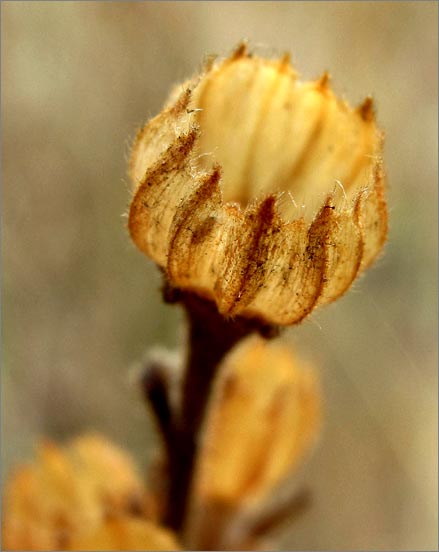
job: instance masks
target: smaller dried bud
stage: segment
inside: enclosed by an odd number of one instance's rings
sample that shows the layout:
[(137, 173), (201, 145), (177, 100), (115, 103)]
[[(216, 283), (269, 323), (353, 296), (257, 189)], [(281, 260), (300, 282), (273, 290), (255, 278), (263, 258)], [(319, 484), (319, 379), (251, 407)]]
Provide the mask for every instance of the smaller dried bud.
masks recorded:
[(151, 512), (150, 502), (142, 481), (128, 455), (97, 435), (87, 435), (76, 439), (63, 449), (48, 441), (40, 446), (37, 463), (18, 469), (7, 485), (5, 494), (2, 521), (3, 546), (9, 550), (55, 550), (60, 549), (83, 550), (103, 550), (130, 549), (143, 550), (145, 546), (151, 549), (174, 549), (175, 541), (169, 534), (146, 519)]
[(223, 363), (208, 406), (192, 490), (192, 513), (188, 534), (192, 538), (201, 540), (189, 543), (193, 546), (207, 546), (206, 537), (215, 539), (212, 528), (268, 498), (278, 484), (292, 474), (317, 437), (320, 419), (320, 395), (314, 372), (294, 358), (289, 349), (277, 342), (267, 342), (258, 337), (250, 337), (231, 351)]
[(106, 521), (94, 531), (88, 532), (84, 532), (73, 538), (71, 545), (71, 550), (92, 551), (117, 551), (174, 550), (181, 550), (174, 536), (170, 531), (147, 520), (141, 520), (133, 518), (120, 518)]
[(316, 307), (333, 301), (348, 289), (360, 271), (368, 267), (382, 249), (387, 234), (387, 216), (382, 158), (382, 134), (377, 127), (370, 97), (356, 110), (336, 97), (330, 87), (328, 73), (313, 82), (299, 82), (287, 56), (277, 61), (250, 56), (242, 45), (228, 59), (207, 65), (204, 73), (176, 89), (164, 110), (143, 128), (133, 146), (129, 173), (136, 187), (129, 214), (129, 231), (136, 245), (162, 268), (171, 286), (189, 290), (215, 302), (221, 315), (255, 317), (271, 324), (288, 325), (300, 321)]

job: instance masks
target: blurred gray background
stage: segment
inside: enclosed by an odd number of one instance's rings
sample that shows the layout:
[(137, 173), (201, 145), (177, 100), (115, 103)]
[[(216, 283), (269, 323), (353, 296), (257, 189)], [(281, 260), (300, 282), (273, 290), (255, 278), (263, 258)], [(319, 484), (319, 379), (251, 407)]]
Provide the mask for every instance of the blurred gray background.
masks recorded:
[(2, 15), (3, 339), (3, 445), (4, 475), (16, 463), (31, 457), (34, 445), (42, 435), (61, 440), (88, 429), (97, 429), (133, 452), (144, 467), (154, 446), (152, 426), (130, 373), (147, 348), (159, 342), (175, 348), (181, 341), (182, 317), (179, 308), (161, 305), (158, 270), (129, 241), (123, 216), (130, 198), (125, 159), (136, 128), (159, 110), (172, 84), (192, 75), (208, 53), (226, 54), (244, 37), (261, 53), (276, 55), (288, 50), (303, 79), (311, 79), (330, 69), (335, 90), (355, 104), (371, 93), (376, 99), (379, 122), (386, 132), (386, 161), (390, 185), (391, 230), (385, 254), (344, 299), (318, 312), (300, 326), (287, 331), (285, 338), (320, 369), (325, 395), (325, 425), (318, 450), (298, 477), (313, 488), (313, 506), (300, 518), (290, 523), (282, 537), (282, 547), (306, 549), (437, 550), (437, 215), (437, 4), (433, 2), (303, 2), (2, 2)]

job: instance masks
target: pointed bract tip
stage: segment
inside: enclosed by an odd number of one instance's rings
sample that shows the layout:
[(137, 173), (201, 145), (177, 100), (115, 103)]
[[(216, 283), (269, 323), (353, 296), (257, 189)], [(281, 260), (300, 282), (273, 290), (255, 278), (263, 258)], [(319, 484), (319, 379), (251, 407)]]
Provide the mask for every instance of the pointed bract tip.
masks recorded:
[(187, 86), (180, 95), (177, 101), (171, 109), (172, 112), (177, 113), (184, 111), (188, 106), (191, 98), (192, 92), (191, 88)]
[(274, 195), (269, 195), (260, 203), (258, 211), (258, 218), (266, 224), (271, 224), (271, 223), (275, 217), (276, 211), (275, 207), (276, 199)]
[(329, 88), (330, 79), (330, 75), (328, 71), (325, 71), (322, 75), (317, 81), (317, 86), (320, 91), (323, 92), (327, 91)]
[(361, 103), (357, 109), (363, 120), (369, 122), (373, 120), (375, 115), (373, 100), (371, 96), (367, 96), (363, 102)]
[(236, 60), (247, 56), (248, 52), (248, 50), (247, 41), (244, 40), (240, 42), (236, 48), (232, 53), (230, 57), (230, 60)]
[(222, 174), (222, 168), (220, 164), (216, 163), (215, 163), (213, 167), (213, 170), (210, 176), (211, 183), (214, 185), (217, 185), (221, 178)]
[(285, 69), (291, 66), (291, 56), (289, 52), (285, 52), (282, 56), (279, 61), (279, 66), (281, 70), (284, 69)]
[(214, 65), (216, 60), (218, 59), (218, 55), (216, 54), (211, 54), (207, 56), (206, 56), (204, 60), (203, 66), (204, 72), (208, 72), (212, 69)]
[(325, 200), (318, 212), (316, 214), (314, 218), (313, 224), (320, 224), (325, 221), (327, 221), (332, 218), (333, 215), (336, 208), (335, 201), (335, 195), (334, 191), (330, 191), (327, 195)]

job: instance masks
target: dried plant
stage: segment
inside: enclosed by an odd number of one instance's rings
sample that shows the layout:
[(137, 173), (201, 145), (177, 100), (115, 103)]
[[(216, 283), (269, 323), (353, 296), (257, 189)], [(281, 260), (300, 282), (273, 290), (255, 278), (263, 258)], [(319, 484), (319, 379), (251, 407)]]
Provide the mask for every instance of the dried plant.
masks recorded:
[(170, 104), (139, 133), (133, 148), (129, 172), (136, 188), (129, 214), (129, 230), (136, 245), (162, 268), (170, 285), (193, 292), (214, 302), (222, 316), (257, 318), (269, 324), (289, 325), (300, 321), (316, 307), (334, 300), (347, 290), (357, 275), (371, 263), (381, 249), (386, 237), (387, 223), (381, 153), (383, 136), (376, 127), (371, 100), (367, 99), (358, 109), (352, 109), (331, 92), (327, 73), (315, 82), (300, 83), (287, 58), (273, 61), (250, 56), (241, 46), (229, 59), (208, 67), (204, 73), (176, 89)]
[(174, 549), (178, 545), (171, 534), (155, 524), (156, 515), (151, 497), (145, 490), (141, 477), (126, 453), (116, 448), (98, 435), (85, 435), (71, 442), (64, 450), (49, 441), (39, 446), (37, 463), (18, 469), (8, 484), (5, 495), (5, 511), (3, 517), (3, 548), (13, 550), (141, 550), (148, 546), (153, 549), (162, 550)]
[[(243, 44), (226, 60), (209, 60), (201, 74), (176, 87), (162, 112), (144, 126), (133, 145), (129, 172), (135, 188), (129, 211), (129, 231), (134, 243), (162, 269), (164, 301), (181, 304), (187, 313), (188, 341), (185, 360), (177, 366), (158, 355), (147, 358), (141, 378), (143, 393), (152, 408), (162, 440), (162, 456), (145, 489), (120, 452), (101, 441), (79, 441), (64, 452), (50, 447), (35, 466), (17, 473), (6, 495), (5, 537), (10, 548), (49, 549), (60, 545), (70, 549), (177, 549), (262, 549), (271, 530), (305, 503), (306, 495), (292, 484), (297, 466), (311, 449), (319, 433), (321, 402), (317, 375), (277, 339), (281, 327), (299, 323), (317, 307), (339, 298), (379, 254), (387, 236), (387, 217), (381, 136), (369, 97), (355, 110), (332, 93), (327, 73), (314, 82), (300, 82), (287, 57), (273, 61), (251, 55)], [(44, 500), (35, 500), (35, 493), (43, 493)]]

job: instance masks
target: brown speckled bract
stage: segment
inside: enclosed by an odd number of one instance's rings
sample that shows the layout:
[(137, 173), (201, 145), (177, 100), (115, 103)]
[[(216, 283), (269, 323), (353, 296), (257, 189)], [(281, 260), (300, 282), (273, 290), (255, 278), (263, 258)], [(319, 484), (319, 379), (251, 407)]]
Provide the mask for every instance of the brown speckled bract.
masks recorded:
[(208, 65), (202, 74), (176, 88), (163, 111), (145, 125), (133, 145), (130, 168), (135, 193), (129, 211), (129, 231), (136, 245), (162, 268), (171, 286), (194, 292), (215, 302), (220, 313), (227, 317), (240, 316), (258, 318), (270, 324), (287, 325), (299, 322), (316, 307), (333, 301), (348, 289), (358, 274), (370, 265), (382, 248), (387, 235), (387, 215), (382, 150), (383, 137), (376, 125), (372, 103), (368, 97), (357, 109), (337, 98), (331, 90), (327, 73), (314, 82), (300, 82), (288, 58), (270, 60), (248, 54), (243, 45), (228, 58)]

